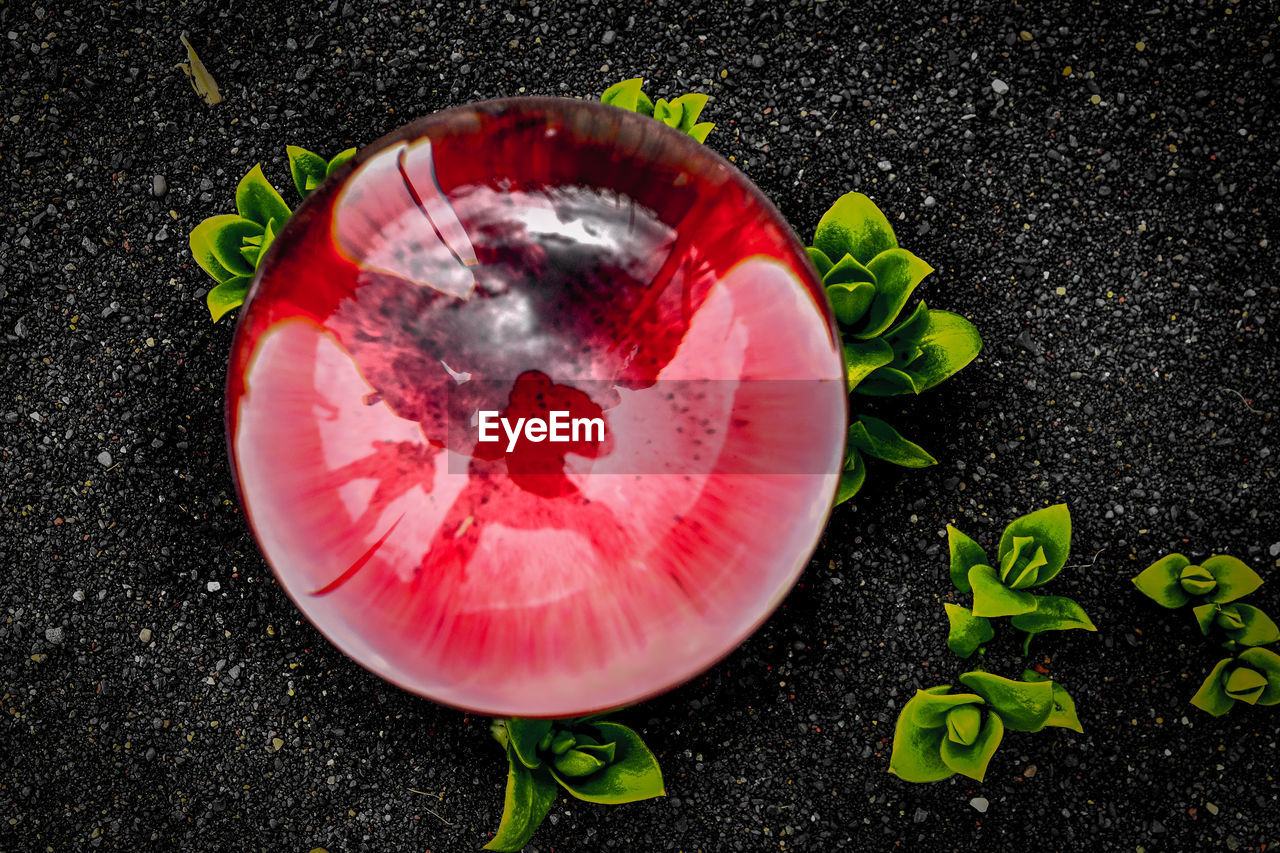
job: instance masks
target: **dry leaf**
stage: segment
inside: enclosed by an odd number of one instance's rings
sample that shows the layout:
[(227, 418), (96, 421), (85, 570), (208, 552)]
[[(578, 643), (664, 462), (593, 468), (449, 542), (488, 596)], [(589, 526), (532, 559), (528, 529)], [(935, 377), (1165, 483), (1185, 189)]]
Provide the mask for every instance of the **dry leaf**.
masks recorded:
[(184, 32), (180, 37), (182, 42), (186, 48), (188, 56), (188, 63), (179, 63), (176, 67), (182, 69), (190, 80), (195, 91), (210, 105), (217, 104), (223, 100), (221, 93), (216, 82), (196, 53)]

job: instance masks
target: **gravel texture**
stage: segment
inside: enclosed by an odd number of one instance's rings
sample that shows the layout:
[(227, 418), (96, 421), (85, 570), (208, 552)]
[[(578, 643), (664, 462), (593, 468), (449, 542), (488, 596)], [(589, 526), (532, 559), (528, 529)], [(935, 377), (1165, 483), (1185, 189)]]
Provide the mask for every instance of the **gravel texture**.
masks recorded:
[[(619, 78), (643, 74), (653, 95), (710, 92), (711, 143), (758, 183), (805, 236), (839, 193), (857, 187), (890, 212), (903, 243), (939, 269), (921, 290), (931, 305), (961, 311), (982, 329), (987, 349), (962, 375), (916, 400), (877, 406), (941, 460), (924, 472), (875, 467), (867, 491), (837, 511), (802, 583), (755, 638), (696, 682), (624, 714), (657, 747), (670, 797), (615, 809), (559, 802), (530, 850), (879, 850), (884, 849), (1259, 850), (1280, 842), (1279, 709), (1239, 709), (1216, 721), (1186, 703), (1217, 657), (1182, 613), (1166, 613), (1133, 592), (1127, 578), (1167, 550), (1235, 553), (1272, 580), (1252, 601), (1280, 612), (1280, 528), (1276, 433), (1279, 305), (1273, 211), (1280, 165), (1276, 113), (1275, 6), (1265, 2), (992, 4), (681, 2), (368, 3), (36, 3), (0, 5), (3, 52), (0, 236), (0, 727), (0, 850), (478, 850), (499, 820), (505, 767), (481, 720), (402, 694), (359, 669), (302, 622), (259, 557), (234, 500), (222, 434), (222, 386), (232, 324), (211, 325), (202, 299), (210, 282), (189, 258), (184, 235), (204, 217), (231, 209), (234, 182), (258, 160), (278, 186), (287, 187), (286, 142), (331, 154), (448, 104), (517, 93), (594, 96)], [(981, 786), (962, 778), (916, 787), (886, 774), (894, 717), (915, 689), (952, 681), (966, 667), (945, 650), (945, 523), (990, 543), (1013, 515), (1065, 499), (1076, 517), (1075, 558), (1051, 590), (1078, 598), (1101, 629), (1040, 638), (1032, 656), (1075, 694), (1086, 733), (1009, 734)], [(185, 29), (227, 99), (206, 107), (179, 70)], [(989, 663), (1013, 676), (1021, 661), (1007, 637)]]

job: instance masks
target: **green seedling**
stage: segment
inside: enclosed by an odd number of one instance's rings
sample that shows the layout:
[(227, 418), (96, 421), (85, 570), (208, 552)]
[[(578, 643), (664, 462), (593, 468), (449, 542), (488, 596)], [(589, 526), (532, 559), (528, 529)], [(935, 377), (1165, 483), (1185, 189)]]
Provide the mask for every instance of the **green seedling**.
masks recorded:
[(1021, 517), (1010, 523), (1001, 536), (995, 561), (989, 560), (985, 551), (971, 538), (953, 526), (947, 526), (951, 580), (958, 590), (973, 595), (972, 609), (950, 604), (946, 605), (950, 628), (948, 647), (959, 656), (968, 658), (982, 645), (994, 637), (993, 618), (1009, 617), (1012, 626), (1025, 633), (1023, 653), (1028, 653), (1030, 642), (1036, 635), (1047, 631), (1077, 629), (1096, 631), (1095, 626), (1077, 603), (1068, 597), (1033, 594), (1030, 590), (1048, 583), (1064, 568), (1070, 552), (1071, 520), (1066, 504), (1058, 504)]
[(972, 692), (951, 694), (951, 686), (945, 685), (919, 691), (903, 708), (896, 723), (889, 772), (908, 782), (934, 782), (959, 774), (981, 782), (1006, 730), (1035, 733), (1049, 726), (1082, 731), (1071, 695), (1060, 685), (1029, 669), (1020, 682), (977, 670), (960, 675), (960, 682)]
[(484, 849), (517, 852), (525, 846), (546, 816), (560, 789), (583, 801), (605, 804), (622, 804), (666, 795), (663, 780), (656, 758), (636, 732), (624, 725), (594, 718), (558, 721), (542, 719), (507, 718), (493, 721), (491, 732), (504, 749), (509, 763), (504, 810), (499, 828)]

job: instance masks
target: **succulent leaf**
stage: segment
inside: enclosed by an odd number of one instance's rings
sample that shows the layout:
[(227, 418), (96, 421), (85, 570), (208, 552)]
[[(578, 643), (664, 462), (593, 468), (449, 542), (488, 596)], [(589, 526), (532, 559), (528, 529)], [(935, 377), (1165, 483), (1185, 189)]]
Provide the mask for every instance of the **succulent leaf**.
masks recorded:
[(941, 744), (946, 734), (942, 727), (925, 728), (918, 725), (914, 720), (916, 707), (922, 696), (935, 696), (948, 693), (951, 687), (943, 685), (918, 692), (903, 708), (897, 719), (889, 767), (889, 772), (908, 782), (924, 783), (946, 779), (955, 773), (944, 763), (941, 753)]
[(547, 733), (552, 732), (553, 724), (552, 720), (542, 719), (510, 718), (505, 721), (508, 736), (515, 755), (523, 765), (531, 769), (539, 767), (544, 763), (538, 755), (538, 745)]
[(1264, 674), (1246, 666), (1241, 665), (1229, 670), (1224, 681), (1224, 690), (1231, 698), (1251, 704), (1256, 704), (1267, 684), (1267, 679)]
[(969, 321), (956, 313), (928, 308), (927, 316), (928, 322), (917, 344), (919, 353), (904, 370), (912, 378), (918, 393), (927, 390), (941, 383), (969, 364), (981, 352), (982, 340), (977, 328)]
[(956, 708), (963, 705), (982, 704), (982, 698), (976, 694), (940, 692), (935, 688), (927, 691), (918, 691), (916, 697), (906, 706), (910, 709), (912, 723), (922, 728), (945, 728), (948, 715)]
[(688, 134), (695, 125), (709, 98), (707, 94), (697, 93), (688, 93), (677, 98), (673, 102), (673, 107), (680, 108), (680, 120), (676, 128)]
[(1045, 723), (1045, 727), (1059, 727), (1073, 730), (1082, 733), (1083, 729), (1079, 721), (1074, 701), (1065, 688), (1056, 681), (1052, 681), (1046, 676), (1032, 669), (1028, 669), (1023, 671), (1023, 680), (1030, 682), (1048, 682), (1052, 685), (1053, 709)]
[(967, 579), (974, 595), (973, 613), (977, 616), (986, 617), (1012, 616), (1033, 611), (1036, 607), (1035, 596), (1024, 591), (1010, 589), (1002, 584), (995, 569), (987, 564), (971, 567)]
[(332, 174), (349, 161), (353, 159), (357, 152), (356, 147), (351, 147), (334, 156), (328, 163), (325, 170), (325, 178)]
[(940, 744), (940, 751), (943, 762), (949, 769), (980, 782), (984, 779), (990, 761), (1001, 742), (1004, 734), (1005, 725), (1000, 716), (993, 713), (988, 713), (977, 736), (970, 745), (959, 744), (949, 738), (943, 739)]
[(841, 258), (848, 253), (865, 266), (878, 255), (898, 246), (893, 230), (883, 212), (866, 196), (857, 192), (849, 192), (839, 198), (824, 214), (820, 220), (814, 234), (813, 245), (822, 250), (829, 258)]
[(879, 368), (866, 378), (855, 390), (859, 393), (869, 396), (883, 397), (910, 394), (918, 394), (919, 390), (909, 374), (890, 365)]
[(841, 473), (834, 505), (838, 505), (848, 500), (858, 493), (865, 481), (866, 473), (866, 467), (861, 455), (855, 448), (848, 448), (844, 468)]
[(1188, 565), (1181, 570), (1179, 577), (1179, 584), (1183, 591), (1192, 596), (1206, 596), (1214, 591), (1217, 586), (1217, 581), (1209, 570), (1201, 566), (1195, 565)]
[(300, 197), (304, 198), (326, 177), (327, 163), (324, 158), (304, 148), (290, 145), (286, 147), (291, 176), (296, 190)]
[(1002, 534), (998, 550), (998, 559), (1002, 559), (1008, 551), (1014, 547), (1014, 537), (1032, 537), (1038, 546), (1044, 548), (1046, 563), (1039, 568), (1034, 586), (1042, 585), (1057, 575), (1065, 565), (1070, 553), (1071, 523), (1069, 511), (1065, 503), (1051, 506), (1025, 515), (1010, 523)]
[(1228, 695), (1224, 688), (1224, 682), (1227, 670), (1233, 661), (1229, 658), (1224, 658), (1216, 664), (1191, 700), (1191, 704), (1214, 716), (1221, 716), (1229, 711), (1236, 701)]
[(576, 748), (571, 748), (563, 754), (556, 757), (553, 765), (557, 774), (569, 778), (577, 779), (588, 776), (604, 768), (606, 764), (601, 758)]
[[(638, 112), (642, 94), (643, 78), (637, 77), (621, 81), (612, 85), (605, 90), (601, 97), (601, 102), (634, 112)], [(652, 111), (652, 104), (649, 109)]]
[(257, 164), (238, 184), (235, 195), (237, 211), (240, 216), (264, 227), (273, 218), (280, 222), (285, 222), (292, 213), (277, 190), (266, 179), (262, 172), (261, 165)]
[(549, 751), (555, 756), (560, 756), (566, 753), (577, 744), (577, 737), (571, 732), (563, 729), (555, 732), (552, 739)]
[[(851, 283), (835, 283), (826, 285), (826, 292), (832, 304), (833, 312), (840, 324), (851, 325), (863, 316), (875, 297), (875, 286), (867, 282), (853, 282)], [(892, 348), (888, 349), (892, 361)]]
[(892, 325), (914, 290), (926, 276), (934, 271), (931, 266), (907, 250), (895, 248), (884, 251), (865, 264), (877, 283), (875, 297), (862, 323), (862, 328), (854, 333), (854, 338), (865, 339), (879, 336)]
[(950, 650), (959, 657), (968, 658), (982, 645), (994, 638), (994, 630), (987, 618), (974, 616), (969, 609), (950, 603), (944, 603), (949, 623), (949, 633), (947, 643)]
[(979, 707), (973, 704), (963, 704), (954, 708), (946, 715), (945, 722), (948, 739), (957, 744), (964, 746), (971, 746), (977, 739), (982, 726), (982, 713)]
[(873, 285), (871, 293), (874, 294), (876, 281), (874, 274), (850, 254), (845, 254), (823, 275), (823, 285), (865, 283)]
[(847, 340), (843, 342), (843, 351), (847, 373), (848, 386), (851, 391), (865, 378), (878, 368), (892, 360), (892, 351), (887, 343), (879, 338), (867, 341), (851, 341)]
[(1207, 596), (1207, 600), (1216, 603), (1225, 603), (1234, 601), (1256, 590), (1263, 582), (1262, 578), (1252, 569), (1237, 558), (1226, 555), (1214, 555), (1203, 561), (1200, 566), (1211, 574), (1216, 582), (1216, 588)]
[(961, 674), (960, 681), (983, 698), (1002, 719), (1007, 727), (1016, 731), (1035, 732), (1044, 728), (1054, 709), (1052, 683), (1048, 682), (1030, 682), (1013, 680), (985, 672), (976, 671)]
[(1230, 638), (1241, 645), (1250, 647), (1265, 646), (1280, 640), (1280, 627), (1261, 609), (1247, 604), (1237, 603), (1226, 606), (1233, 609), (1234, 615), (1240, 623), (1238, 628), (1234, 627), (1224, 630)]
[(1171, 609), (1180, 607), (1190, 601), (1190, 597), (1182, 588), (1179, 581), (1181, 571), (1190, 564), (1189, 560), (1181, 554), (1173, 553), (1159, 559), (1132, 579), (1138, 590), (1161, 606)]
[(1016, 628), (1034, 635), (1052, 630), (1062, 630), (1081, 629), (1096, 632), (1096, 628), (1079, 604), (1067, 597), (1059, 596), (1034, 596), (1036, 606), (1035, 610), (1022, 614), (1014, 615), (1011, 619), (1011, 624)]
[(819, 279), (822, 279), (826, 274), (834, 265), (830, 258), (821, 250), (814, 247), (807, 247), (806, 252), (811, 261), (814, 265), (818, 273)]
[(704, 143), (708, 134), (717, 126), (711, 122), (703, 122), (694, 125), (688, 132), (689, 136), (699, 143)]
[(947, 525), (948, 544), (950, 560), (950, 577), (956, 588), (962, 592), (972, 592), (968, 579), (969, 570), (975, 566), (988, 564), (988, 559), (983, 549), (974, 540), (952, 525)]
[(849, 443), (868, 455), (905, 467), (919, 468), (937, 464), (937, 461), (922, 448), (901, 436), (894, 428), (884, 421), (863, 415), (850, 428), (848, 438)]
[(252, 275), (254, 267), (247, 262), (239, 252), (247, 239), (260, 235), (264, 229), (256, 223), (234, 214), (224, 214), (207, 218), (197, 225), (189, 234), (189, 245), (194, 259), (208, 274), (221, 283), (241, 275)]
[(1241, 663), (1263, 673), (1266, 679), (1266, 687), (1257, 700), (1257, 704), (1269, 706), (1280, 704), (1280, 655), (1267, 648), (1250, 648), (1242, 652), (1238, 658)]
[(683, 107), (677, 103), (672, 103), (660, 98), (655, 102), (652, 117), (657, 120), (673, 128), (678, 128), (683, 114)]
[(572, 796), (585, 801), (608, 804), (626, 803), (665, 795), (662, 775), (656, 759), (637, 733), (628, 727), (613, 722), (599, 721), (592, 724), (599, 734), (599, 740), (605, 744), (615, 744), (615, 760), (600, 771), (583, 778), (571, 778), (559, 773), (554, 766), (550, 772)]
[(483, 849), (515, 853), (525, 847), (532, 836), (549, 811), (557, 793), (556, 785), (546, 774), (544, 770), (532, 771), (517, 758), (510, 746), (507, 751), (509, 766), (503, 813), (499, 828)]
[(212, 320), (216, 322), (229, 311), (243, 304), (249, 287), (253, 280), (252, 276), (244, 275), (229, 279), (217, 285), (209, 291), (206, 297), (206, 301)]
[(597, 757), (605, 764), (610, 764), (615, 761), (616, 753), (616, 743), (594, 744), (584, 742), (585, 738), (579, 738), (579, 742), (574, 748), (575, 750)]

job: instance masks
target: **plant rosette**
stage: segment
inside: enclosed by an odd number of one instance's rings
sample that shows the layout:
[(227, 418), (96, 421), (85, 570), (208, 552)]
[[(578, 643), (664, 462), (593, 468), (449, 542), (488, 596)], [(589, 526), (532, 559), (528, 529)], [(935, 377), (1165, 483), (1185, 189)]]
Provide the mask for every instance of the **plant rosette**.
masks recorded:
[(1209, 636), (1216, 633), (1223, 639), (1223, 646), (1231, 650), (1242, 647), (1256, 647), (1270, 645), (1280, 639), (1280, 628), (1263, 610), (1251, 605), (1237, 602), (1227, 604), (1205, 603), (1192, 608), (1202, 635)]
[(1062, 686), (1033, 670), (1026, 670), (1022, 682), (981, 671), (967, 672), (958, 678), (972, 693), (952, 693), (950, 684), (921, 690), (903, 707), (896, 722), (889, 772), (908, 782), (922, 783), (939, 781), (958, 774), (983, 782), (990, 762), (1007, 731), (1037, 732), (1051, 726), (1083, 732), (1072, 698)]
[(711, 130), (715, 128), (715, 123), (697, 121), (710, 96), (699, 93), (689, 93), (669, 101), (659, 98), (656, 102), (643, 92), (643, 78), (638, 77), (621, 81), (607, 88), (601, 96), (601, 102), (613, 106), (650, 117), (694, 138), (697, 142), (704, 142)]
[(1189, 603), (1221, 605), (1236, 601), (1259, 588), (1264, 581), (1254, 570), (1237, 558), (1227, 555), (1212, 555), (1197, 566), (1181, 553), (1172, 553), (1158, 560), (1131, 580), (1140, 592), (1165, 608), (1176, 609)]
[[(237, 213), (217, 215), (203, 220), (189, 234), (189, 246), (193, 257), (202, 269), (218, 282), (207, 294), (206, 301), (212, 319), (216, 322), (231, 310), (242, 305), (257, 268), (292, 212), (276, 188), (267, 180), (259, 163), (238, 183), (235, 195)], [(355, 155), (356, 148), (347, 149), (329, 160), (297, 146), (287, 146), (292, 178), (299, 196), (304, 199), (327, 176)]]
[(1237, 702), (1268, 706), (1280, 704), (1280, 656), (1268, 648), (1247, 648), (1234, 658), (1224, 658), (1217, 663), (1192, 699), (1191, 704), (1214, 716), (1222, 716), (1231, 710)]
[[(899, 319), (913, 292), (935, 269), (899, 244), (887, 217), (866, 194), (851, 192), (840, 197), (822, 216), (807, 252), (821, 278), (840, 327), (850, 392), (876, 397), (921, 393), (939, 384), (970, 363), (979, 353), (983, 342), (975, 326), (956, 313), (928, 308), (923, 300), (903, 319)], [(864, 415), (851, 421), (844, 467), (836, 504), (850, 499), (862, 488), (866, 477), (865, 456), (912, 468), (934, 466), (937, 459), (882, 420)]]
[(636, 732), (623, 725), (593, 717), (570, 720), (510, 718), (495, 720), (490, 728), (495, 739), (504, 747), (508, 762), (508, 775), (502, 820), (493, 838), (485, 846), (486, 850), (517, 851), (525, 846), (546, 816), (561, 789), (576, 798), (591, 803), (616, 804), (633, 802), (666, 795), (658, 761)]
[(1023, 516), (1008, 524), (1001, 537), (995, 560), (990, 562), (985, 551), (974, 540), (952, 525), (947, 526), (950, 563), (950, 577), (957, 590), (973, 595), (972, 609), (949, 603), (945, 605), (950, 627), (947, 646), (957, 655), (967, 658), (995, 636), (991, 618), (1010, 617), (1011, 625), (1025, 633), (1022, 653), (1027, 654), (1031, 639), (1046, 631), (1079, 629), (1096, 632), (1095, 626), (1079, 605), (1069, 597), (1032, 594), (1030, 590), (1042, 586), (1060, 574), (1070, 554), (1071, 520), (1066, 504), (1058, 504)]

